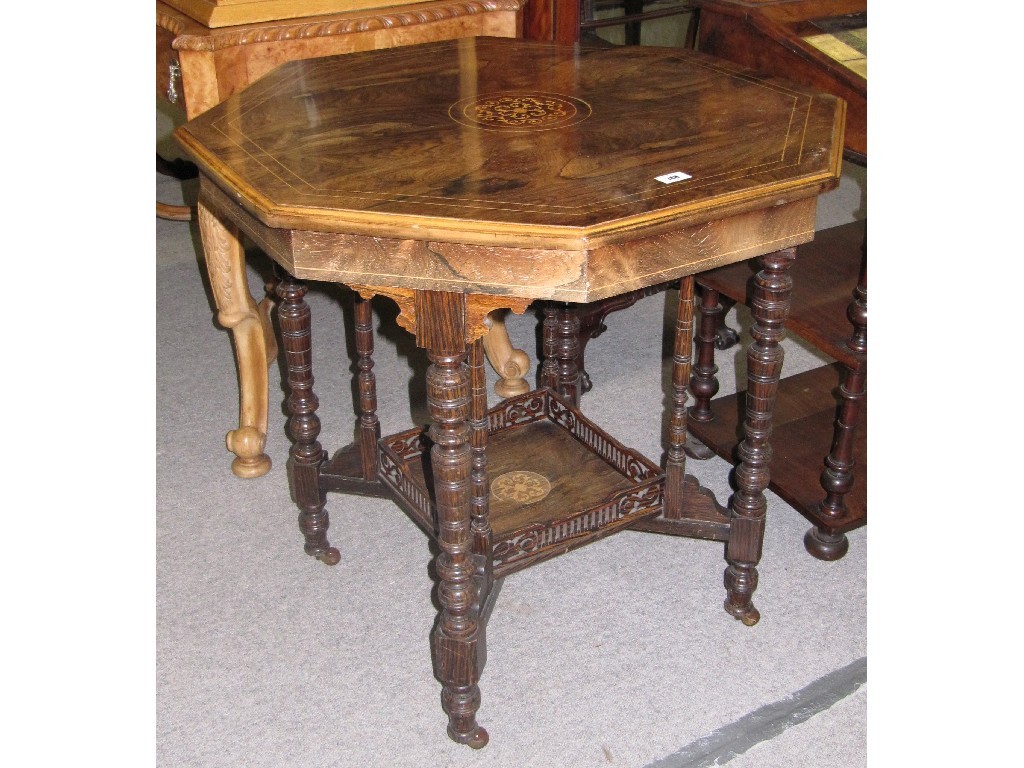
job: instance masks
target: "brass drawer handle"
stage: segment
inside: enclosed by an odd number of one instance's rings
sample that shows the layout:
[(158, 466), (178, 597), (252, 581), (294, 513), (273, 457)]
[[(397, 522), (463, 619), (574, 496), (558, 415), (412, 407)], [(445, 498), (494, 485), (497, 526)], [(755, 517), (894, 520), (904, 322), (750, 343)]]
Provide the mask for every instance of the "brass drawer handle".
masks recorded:
[(176, 80), (180, 80), (181, 74), (181, 69), (178, 61), (176, 59), (169, 62), (168, 69), (169, 80), (166, 94), (169, 102), (175, 105), (178, 101), (178, 93), (176, 89)]

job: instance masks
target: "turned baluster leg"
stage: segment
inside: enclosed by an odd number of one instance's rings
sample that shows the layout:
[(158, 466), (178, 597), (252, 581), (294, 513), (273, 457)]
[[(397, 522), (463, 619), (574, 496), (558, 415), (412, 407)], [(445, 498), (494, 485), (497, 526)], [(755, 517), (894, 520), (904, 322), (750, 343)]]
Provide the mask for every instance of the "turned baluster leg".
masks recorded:
[(454, 741), (481, 749), (488, 741), (488, 733), (475, 722), (480, 702), (479, 680), (485, 658), (483, 625), (480, 620), (478, 597), (474, 588), (475, 564), (472, 555), (470, 482), (472, 469), (469, 419), (471, 415), (470, 373), (466, 364), (465, 295), (427, 291), (416, 291), (417, 345), (426, 348), (431, 362), (427, 374), (427, 403), (432, 422), (429, 430), (436, 499), (439, 553), (436, 559), (436, 569), (440, 581), (438, 592), (441, 611), (434, 633), (435, 670), (442, 684), (442, 705), (449, 718), (448, 734)]
[(664, 500), (664, 517), (671, 519), (680, 519), (682, 512), (683, 483), (685, 474), (687, 431), (687, 388), (691, 374), (693, 339), (694, 279), (692, 275), (681, 279), (674, 342), (672, 373), (672, 398), (669, 425), (669, 447), (667, 452)]
[[(862, 404), (866, 397), (867, 311), (866, 254), (862, 261), (858, 284), (854, 291), (854, 297), (847, 309), (847, 317), (855, 328), (847, 346), (862, 359), (860, 365), (845, 368), (843, 381), (839, 388), (840, 398), (832, 443), (820, 480), (825, 496), (818, 510), (823, 517), (839, 519), (846, 513), (845, 497), (852, 487), (854, 480), (854, 436)], [(804, 539), (805, 547), (813, 556), (826, 561), (837, 560), (845, 555), (849, 547), (849, 541), (844, 533), (831, 533), (817, 525), (808, 531)]]
[(488, 434), (486, 378), (484, 363), (485, 356), (482, 341), (476, 340), (469, 349), (469, 363), (471, 387), (470, 419), (471, 465), (471, 484), (472, 488), (471, 517), (472, 551), (478, 558), (477, 574), (482, 578), (484, 594), (490, 590), (492, 579), (492, 532), (489, 521), (489, 487), (486, 450)]
[(288, 466), (293, 495), (299, 508), (299, 526), (305, 538), (304, 551), (330, 566), (340, 561), (340, 552), (326, 541), (329, 519), (325, 507), (325, 494), (320, 485), (320, 468), (327, 456), (317, 439), (320, 431), (320, 422), (316, 412), (319, 401), (313, 392), (311, 314), (304, 297), (307, 287), (285, 273), (278, 284), (277, 291), (280, 302), (278, 312), (287, 369), (287, 381), (290, 390), (287, 400), (288, 416), (287, 429), (293, 441)]
[(554, 391), (573, 405), (578, 407), (582, 389), (582, 379), (578, 363), (579, 351), (580, 319), (576, 311), (567, 305), (547, 305), (544, 309), (543, 333), (544, 361), (541, 369), (543, 386)]
[(747, 353), (747, 382), (744, 438), (738, 448), (739, 463), (736, 468), (737, 490), (730, 500), (731, 529), (726, 551), (728, 566), (725, 573), (726, 596), (725, 609), (748, 626), (756, 624), (761, 616), (751, 602), (758, 578), (756, 566), (761, 557), (767, 504), (764, 492), (769, 483), (770, 443), (772, 414), (785, 352), (780, 344), (784, 336), (784, 324), (789, 312), (792, 283), (788, 270), (795, 258), (795, 248), (789, 248), (761, 257), (761, 268), (754, 280), (751, 305), (754, 322), (751, 332), (752, 340)]
[[(707, 422), (715, 418), (709, 402), (719, 390), (720, 385), (716, 375), (719, 369), (714, 361), (719, 325), (724, 314), (719, 292), (707, 287), (702, 287), (699, 329), (696, 339), (696, 361), (693, 367), (690, 382), (690, 389), (694, 399), (694, 404), (689, 410), (689, 418), (697, 422)], [(706, 460), (714, 455), (713, 451), (692, 436), (686, 445), (686, 452), (690, 457), (700, 460)]]
[(270, 470), (271, 462), (265, 451), (268, 416), (268, 353), (277, 354), (273, 337), (248, 289), (243, 247), (236, 228), (223, 222), (200, 201), (197, 213), (208, 275), (218, 312), (217, 319), (233, 335), (239, 381), (239, 428), (226, 433), (227, 448), (237, 456), (232, 463), (232, 473), (243, 478), (261, 477)]
[(363, 480), (376, 480), (377, 472), (377, 443), (381, 434), (379, 420), (376, 414), (377, 404), (375, 377), (372, 370), (374, 366), (372, 357), (374, 349), (373, 322), (371, 301), (357, 294), (354, 299), (355, 341), (357, 357), (357, 382), (359, 397), (359, 413), (358, 426), (362, 476)]

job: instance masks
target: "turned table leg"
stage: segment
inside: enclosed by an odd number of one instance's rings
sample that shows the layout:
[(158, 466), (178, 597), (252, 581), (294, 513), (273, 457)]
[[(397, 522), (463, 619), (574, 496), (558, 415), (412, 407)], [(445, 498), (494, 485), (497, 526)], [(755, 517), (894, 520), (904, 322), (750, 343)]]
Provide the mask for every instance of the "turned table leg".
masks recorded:
[(288, 376), (287, 381), (290, 390), (287, 401), (289, 416), (287, 427), (293, 441), (288, 466), (293, 495), (300, 509), (299, 526), (305, 538), (304, 552), (331, 566), (340, 560), (340, 552), (327, 542), (329, 519), (325, 506), (325, 493), (320, 484), (320, 469), (328, 456), (319, 443), (320, 422), (316, 412), (319, 402), (313, 391), (311, 313), (304, 299), (307, 288), (286, 273), (278, 283), (277, 290), (281, 302), (278, 310)]
[(476, 574), (480, 579), (482, 593), (490, 593), (493, 569), (492, 546), (493, 535), (489, 520), (489, 485), (486, 450), (488, 434), (488, 408), (484, 362), (485, 355), (483, 342), (478, 339), (469, 347), (469, 365), (471, 392), (469, 427), (471, 448), (471, 484), (472, 490), (471, 515), (472, 552), (477, 559)]
[[(696, 422), (708, 422), (715, 418), (709, 403), (721, 386), (717, 378), (718, 368), (714, 361), (719, 329), (724, 312), (719, 292), (702, 286), (699, 329), (696, 339), (696, 361), (693, 366), (690, 382), (690, 389), (694, 399), (694, 404), (689, 411), (689, 418)], [(711, 458), (715, 453), (698, 440), (690, 436), (685, 448), (687, 455), (695, 459), (704, 460)]]
[(542, 386), (555, 392), (574, 406), (579, 406), (582, 389), (582, 377), (578, 363), (580, 347), (580, 318), (578, 312), (568, 305), (549, 304), (544, 307), (543, 336), (544, 360), (541, 367)]
[[(442, 608), (434, 632), (435, 671), (442, 684), (442, 705), (449, 718), (448, 735), (455, 741), (477, 749), (487, 745), (488, 733), (475, 722), (480, 703), (479, 681), (485, 659), (484, 625), (480, 618), (480, 603), (474, 578), (473, 535), (482, 533), (479, 509), (474, 521), (473, 490), (479, 490), (482, 453), (477, 455), (475, 473), (470, 436), (473, 413), (469, 368), (466, 364), (465, 295), (430, 291), (415, 291), (417, 344), (426, 349), (431, 362), (426, 375), (428, 408), (432, 423), (429, 430), (436, 502), (439, 552), (435, 562), (440, 582), (437, 595)], [(479, 366), (478, 353), (474, 353), (474, 364)]]
[(268, 415), (268, 363), (276, 353), (276, 344), (265, 314), (249, 293), (242, 245), (236, 227), (224, 223), (200, 202), (198, 209), (198, 218), (209, 279), (218, 311), (217, 320), (233, 334), (239, 380), (240, 400), (238, 429), (228, 432), (226, 439), (228, 449), (237, 455), (232, 465), (233, 474), (243, 478), (252, 478), (267, 474), (272, 464), (265, 452)]
[(687, 426), (687, 389), (692, 370), (694, 278), (691, 274), (680, 281), (680, 293), (677, 309), (674, 339), (672, 373), (672, 391), (669, 420), (669, 444), (666, 459), (666, 468), (664, 499), (665, 516), (671, 519), (678, 518), (683, 508), (683, 494), (686, 464)]
[(725, 607), (729, 613), (749, 626), (757, 623), (761, 616), (751, 601), (759, 579), (756, 567), (761, 557), (767, 504), (764, 492), (769, 483), (770, 443), (772, 417), (784, 356), (780, 343), (784, 337), (784, 324), (789, 312), (792, 283), (788, 270), (795, 258), (796, 248), (788, 248), (759, 258), (761, 269), (754, 279), (751, 306), (754, 322), (751, 332), (752, 339), (747, 352), (746, 416), (743, 424), (744, 438), (738, 448), (739, 463), (736, 468), (737, 490), (730, 500), (731, 530), (726, 549), (727, 568), (725, 574), (727, 596)]
[[(837, 411), (832, 444), (819, 480), (825, 494), (817, 511), (824, 520), (841, 518), (846, 512), (845, 497), (854, 484), (854, 438), (862, 404), (866, 398), (867, 312), (867, 281), (865, 252), (853, 298), (847, 310), (847, 316), (853, 326), (853, 333), (846, 345), (860, 358), (860, 365), (844, 367), (844, 376), (839, 388), (840, 401)], [(827, 561), (839, 560), (848, 552), (849, 542), (845, 533), (828, 531), (822, 524), (808, 530), (804, 539), (805, 549), (816, 558)]]
[(359, 398), (358, 407), (358, 425), (360, 460), (362, 479), (372, 481), (377, 479), (377, 443), (381, 436), (379, 419), (376, 413), (377, 407), (376, 386), (373, 357), (374, 345), (372, 309), (370, 300), (356, 293), (354, 301), (354, 318), (355, 342), (357, 357), (357, 385)]

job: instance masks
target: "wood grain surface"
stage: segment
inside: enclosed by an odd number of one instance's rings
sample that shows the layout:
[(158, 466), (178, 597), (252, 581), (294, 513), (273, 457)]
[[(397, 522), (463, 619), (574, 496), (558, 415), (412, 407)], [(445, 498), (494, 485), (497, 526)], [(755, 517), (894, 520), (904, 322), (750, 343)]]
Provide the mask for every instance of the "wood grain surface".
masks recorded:
[(784, 77), (807, 86), (835, 94), (847, 102), (848, 110), (845, 140), (851, 159), (865, 162), (867, 150), (867, 92), (866, 59), (854, 67), (836, 59), (818, 47), (812, 39), (845, 19), (866, 25), (867, 0), (694, 0), (700, 9), (699, 50), (760, 71)]
[[(176, 131), (182, 146), (226, 194), (267, 227), (503, 246), (584, 249), (654, 234), (688, 222), (697, 224), (741, 212), (809, 199), (834, 186), (838, 178), (845, 103), (687, 50), (650, 48), (612, 49), (562, 46), (494, 38), (475, 38), (288, 63)], [(678, 171), (691, 177), (668, 185), (655, 177)]]

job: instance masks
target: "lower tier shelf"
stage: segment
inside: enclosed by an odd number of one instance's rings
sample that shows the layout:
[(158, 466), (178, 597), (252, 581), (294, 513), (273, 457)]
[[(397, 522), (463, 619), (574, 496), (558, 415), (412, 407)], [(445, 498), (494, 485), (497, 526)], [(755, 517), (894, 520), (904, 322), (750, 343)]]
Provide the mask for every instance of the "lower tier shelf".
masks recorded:
[[(488, 413), (487, 472), (490, 484), (489, 521), (492, 531), (494, 578), (498, 578), (625, 528), (662, 510), (664, 475), (658, 466), (614, 440), (579, 412), (548, 390), (538, 390), (504, 401)], [(429, 533), (433, 534), (435, 517), (432, 502), (429, 439), (419, 428), (380, 439), (378, 455), (378, 476), (407, 511)]]
[[(835, 363), (782, 379), (774, 408), (773, 429), (769, 440), (772, 450), (769, 488), (814, 524), (829, 533), (845, 533), (867, 523), (866, 467), (867, 463), (867, 437), (866, 398), (863, 402), (855, 434), (854, 453), (855, 461), (853, 486), (845, 498), (846, 514), (838, 518), (822, 515), (819, 507), (825, 495), (819, 479), (831, 446), (838, 402), (834, 393), (842, 377), (842, 365)], [(690, 433), (721, 457), (735, 464), (735, 450), (741, 440), (745, 405), (745, 392), (710, 401), (715, 419), (703, 423), (690, 419), (688, 427)]]

